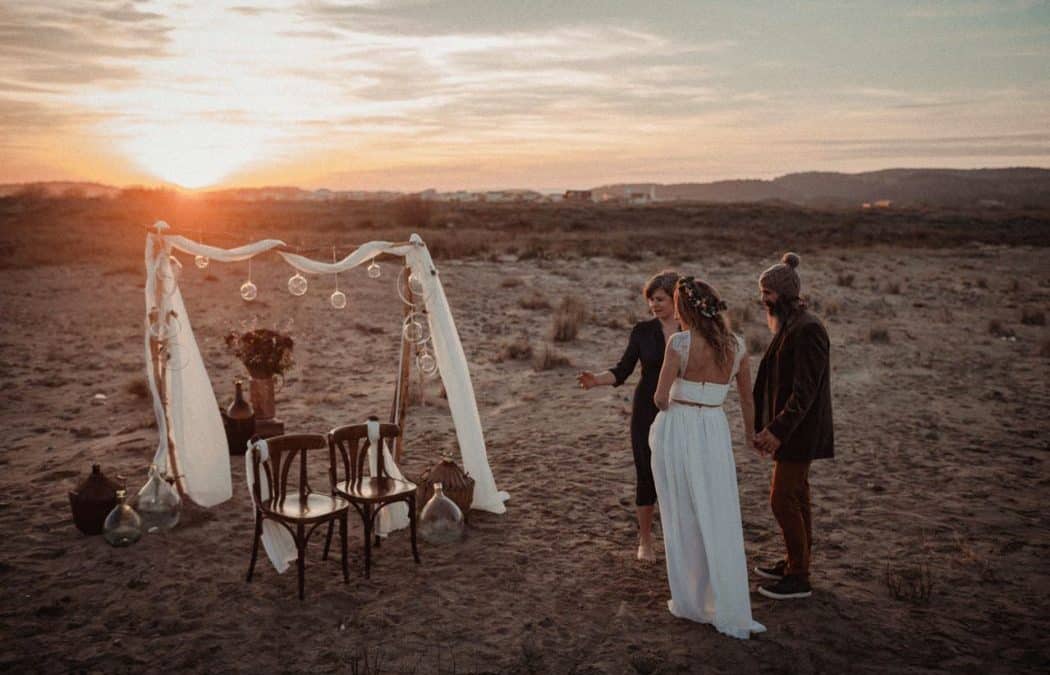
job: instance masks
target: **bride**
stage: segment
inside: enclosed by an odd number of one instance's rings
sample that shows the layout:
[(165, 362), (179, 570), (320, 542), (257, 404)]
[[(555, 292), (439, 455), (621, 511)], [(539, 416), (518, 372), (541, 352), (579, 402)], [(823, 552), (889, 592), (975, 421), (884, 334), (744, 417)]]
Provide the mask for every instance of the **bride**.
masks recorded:
[(735, 465), (728, 422), (722, 406), (734, 379), (740, 396), (745, 441), (751, 448), (754, 410), (748, 362), (744, 342), (730, 331), (725, 304), (711, 285), (686, 276), (678, 282), (674, 296), (675, 311), (686, 330), (670, 336), (654, 399), (660, 411), (651, 428), (652, 467), (661, 511), (671, 598), (667, 605), (674, 616), (712, 625), (724, 634), (743, 639), (766, 628), (752, 619)]

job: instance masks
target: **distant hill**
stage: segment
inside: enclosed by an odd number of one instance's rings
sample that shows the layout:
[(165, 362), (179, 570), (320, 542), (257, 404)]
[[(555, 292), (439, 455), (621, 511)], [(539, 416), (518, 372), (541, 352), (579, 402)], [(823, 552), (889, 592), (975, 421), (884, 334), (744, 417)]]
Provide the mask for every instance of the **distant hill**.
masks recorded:
[(115, 196), (121, 192), (121, 188), (93, 182), (58, 181), (0, 184), (0, 198), (20, 194), (34, 194), (45, 197), (80, 197), (91, 198)]
[(812, 172), (788, 174), (771, 180), (734, 180), (703, 183), (654, 184), (650, 183), (614, 184), (593, 188), (592, 193), (615, 196), (654, 191), (657, 201), (680, 200), (723, 202), (752, 202), (776, 200), (807, 206), (858, 206), (864, 203), (888, 202), (901, 206), (963, 206), (1050, 207), (1050, 169), (1032, 168), (965, 170), (939, 169), (893, 169), (853, 174), (830, 172)]

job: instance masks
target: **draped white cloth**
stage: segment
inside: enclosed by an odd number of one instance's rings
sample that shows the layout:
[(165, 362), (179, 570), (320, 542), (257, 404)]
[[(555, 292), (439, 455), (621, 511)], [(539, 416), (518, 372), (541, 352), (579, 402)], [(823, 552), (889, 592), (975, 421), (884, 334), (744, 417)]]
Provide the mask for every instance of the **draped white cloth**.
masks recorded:
[[(231, 495), (228, 454), (218, 408), (171, 270), (170, 251), (175, 249), (194, 255), (202, 255), (219, 262), (241, 261), (285, 245), (281, 240), (268, 239), (232, 249), (224, 249), (205, 245), (182, 236), (162, 234), (166, 224), (158, 223), (158, 232), (147, 237), (147, 321), (158, 279), (172, 286), (171, 303), (178, 306), (181, 328), (177, 336), (182, 364), (181, 376), (169, 379), (169, 397), (177, 456), (188, 494), (197, 503), (210, 506), (218, 501), (200, 502), (197, 497), (222, 501)], [(414, 233), (406, 245), (380, 241), (366, 243), (338, 262), (325, 263), (283, 251), (276, 251), (289, 265), (301, 272), (311, 274), (330, 274), (347, 271), (382, 254), (401, 256), (422, 285), (422, 294), (437, 366), (446, 391), (464, 468), (475, 480), (473, 508), (499, 513), (505, 512), (504, 502), (510, 495), (498, 490), (487, 457), (487, 452), (466, 357), (436, 268), (422, 239)], [(150, 376), (159, 427), (163, 415), (158, 392)], [(167, 455), (166, 437), (162, 431), (157, 456)], [(211, 474), (203, 475), (200, 467), (207, 467)], [(182, 408), (177, 416), (174, 411), (176, 404)], [(186, 469), (192, 466), (195, 470), (192, 476)], [(199, 426), (208, 433), (194, 431)]]
[[(285, 572), (289, 567), (291, 563), (297, 561), (298, 553), (294, 538), (289, 530), (283, 526), (269, 519), (264, 519), (262, 525), (262, 533), (261, 538), (265, 552), (276, 570), (280, 574)], [(252, 494), (254, 482), (253, 465), (253, 453), (257, 453), (259, 457), (260, 467), (269, 457), (268, 445), (264, 439), (255, 442), (245, 455), (245, 475), (249, 494)], [(270, 488), (265, 471), (260, 470), (260, 496), (263, 501), (270, 499)]]
[[(397, 466), (388, 448), (380, 442), (380, 425), (378, 421), (368, 420), (366, 424), (368, 441), (368, 464), (370, 475), (375, 476), (378, 469), (376, 448), (382, 448), (384, 465), (390, 477), (400, 480), (405, 478)], [(379, 511), (375, 533), (382, 537), (387, 536), (390, 532), (410, 526), (407, 503), (399, 502), (384, 507)]]

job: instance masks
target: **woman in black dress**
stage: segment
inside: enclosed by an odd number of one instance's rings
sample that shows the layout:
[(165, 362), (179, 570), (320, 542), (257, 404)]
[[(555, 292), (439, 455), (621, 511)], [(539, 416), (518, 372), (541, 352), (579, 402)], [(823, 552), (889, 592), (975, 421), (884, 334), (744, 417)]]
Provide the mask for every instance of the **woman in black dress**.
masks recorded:
[(599, 374), (583, 370), (577, 378), (581, 387), (588, 390), (599, 385), (621, 386), (632, 373), (639, 360), (642, 365), (641, 378), (635, 388), (630, 429), (637, 478), (636, 489), (636, 505), (639, 533), (638, 560), (655, 561), (651, 532), (656, 494), (651, 465), (651, 452), (648, 441), (650, 427), (658, 411), (654, 401), (656, 387), (662, 365), (666, 342), (670, 335), (680, 330), (674, 317), (673, 294), (679, 275), (672, 271), (665, 271), (651, 278), (644, 287), (644, 294), (654, 319), (638, 322), (632, 330), (625, 352), (616, 366)]

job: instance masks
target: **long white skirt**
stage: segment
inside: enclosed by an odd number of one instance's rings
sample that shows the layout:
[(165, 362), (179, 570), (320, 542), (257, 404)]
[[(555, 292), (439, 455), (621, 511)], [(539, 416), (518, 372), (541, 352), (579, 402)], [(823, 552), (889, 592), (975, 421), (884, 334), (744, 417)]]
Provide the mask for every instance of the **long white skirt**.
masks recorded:
[(668, 607), (675, 616), (713, 625), (719, 632), (746, 640), (751, 633), (765, 632), (765, 627), (752, 619), (747, 568), (744, 550), (736, 471), (727, 419), (722, 408), (696, 407), (671, 403), (669, 409), (658, 414), (650, 430), (652, 465), (665, 541), (667, 572), (671, 594)]

